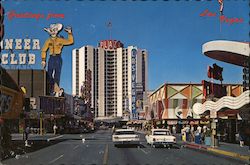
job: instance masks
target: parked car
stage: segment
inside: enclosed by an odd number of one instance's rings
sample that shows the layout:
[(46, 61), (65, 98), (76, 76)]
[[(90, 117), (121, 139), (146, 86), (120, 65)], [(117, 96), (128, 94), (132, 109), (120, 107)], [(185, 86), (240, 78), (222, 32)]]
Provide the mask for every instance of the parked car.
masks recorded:
[(108, 130), (108, 126), (102, 125), (99, 127), (99, 130)]
[(173, 144), (176, 144), (176, 137), (171, 135), (171, 132), (167, 129), (152, 129), (150, 132), (150, 134), (148, 134), (145, 136), (147, 144), (151, 145), (152, 147), (161, 146), (168, 147), (166, 146), (171, 147), (172, 147)]
[(119, 145), (126, 145), (128, 144), (139, 145), (139, 136), (136, 134), (135, 134), (134, 130), (130, 129), (116, 129), (113, 134), (112, 136), (112, 140), (114, 144), (115, 148), (116, 147)]

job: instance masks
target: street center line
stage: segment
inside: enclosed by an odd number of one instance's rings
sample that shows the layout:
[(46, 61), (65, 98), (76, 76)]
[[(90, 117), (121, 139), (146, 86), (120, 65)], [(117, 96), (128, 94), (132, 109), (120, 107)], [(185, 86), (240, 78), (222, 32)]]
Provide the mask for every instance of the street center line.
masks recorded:
[(103, 160), (103, 165), (107, 165), (108, 163), (108, 145), (107, 143), (105, 148)]
[(74, 147), (73, 150), (74, 150), (80, 146), (78, 145)]
[(51, 164), (63, 157), (65, 155), (60, 155), (60, 156), (49, 162), (48, 164)]
[(59, 135), (61, 136), (58, 136), (47, 139), (47, 141), (53, 140), (63, 137), (63, 135)]

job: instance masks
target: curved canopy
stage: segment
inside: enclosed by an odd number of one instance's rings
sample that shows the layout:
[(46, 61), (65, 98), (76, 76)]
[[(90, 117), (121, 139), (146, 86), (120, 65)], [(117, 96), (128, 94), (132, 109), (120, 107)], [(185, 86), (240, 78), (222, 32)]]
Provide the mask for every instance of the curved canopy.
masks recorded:
[(240, 42), (232, 41), (219, 40), (215, 41), (211, 41), (204, 44), (203, 43), (202, 49), (202, 53), (207, 56), (214, 59), (221, 61), (239, 66), (245, 66), (244, 62), (246, 61), (250, 54), (250, 43), (248, 42)]

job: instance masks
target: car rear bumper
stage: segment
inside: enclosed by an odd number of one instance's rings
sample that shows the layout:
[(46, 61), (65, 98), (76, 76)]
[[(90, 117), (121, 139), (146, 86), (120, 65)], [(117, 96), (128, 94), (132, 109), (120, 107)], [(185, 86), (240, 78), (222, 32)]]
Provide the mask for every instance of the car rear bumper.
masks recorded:
[(173, 142), (166, 142), (162, 141), (164, 142), (153, 142), (152, 145), (173, 145), (177, 143)]
[(136, 145), (140, 144), (139, 141), (114, 141), (112, 142), (116, 145), (121, 145), (132, 144)]

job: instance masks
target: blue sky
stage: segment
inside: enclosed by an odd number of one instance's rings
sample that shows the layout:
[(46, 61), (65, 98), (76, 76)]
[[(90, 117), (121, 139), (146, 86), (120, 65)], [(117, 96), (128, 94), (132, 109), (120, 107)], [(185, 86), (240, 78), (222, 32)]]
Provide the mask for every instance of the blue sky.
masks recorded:
[[(31, 38), (39, 38), (42, 47), (44, 42), (49, 36), (43, 29), (53, 23), (61, 23), (65, 26), (72, 26), (75, 40), (75, 45), (64, 47), (62, 56), (63, 58), (63, 65), (61, 79), (61, 85), (67, 93), (71, 93), (71, 85), (72, 57), (71, 53), (72, 49), (87, 45), (91, 45), (96, 46), (100, 40), (109, 39), (109, 32), (106, 26), (107, 22), (112, 21), (112, 39), (120, 40), (126, 46), (133, 45), (148, 50), (149, 56), (149, 68), (148, 72), (149, 76), (149, 89), (153, 90), (157, 88), (165, 82), (172, 83), (200, 83), (203, 79), (208, 79), (206, 75), (207, 66), (216, 63), (224, 68), (223, 75), (224, 79), (224, 83), (242, 83), (242, 68), (234, 65), (228, 64), (211, 59), (202, 54), (202, 44), (209, 41), (220, 39), (242, 41), (249, 41), (249, 28), (248, 24), (249, 20), (249, 8), (247, 0), (229, 1), (224, 1), (224, 16), (231, 18), (243, 18), (244, 22), (231, 25), (222, 22), (220, 32), (219, 13), (219, 5), (217, 1), (161, 1), (132, 2), (126, 1), (107, 2), (97, 1), (49, 1), (45, 0), (29, 1), (14, 1), (7, 0), (2, 2), (5, 8), (6, 16), (4, 21), (5, 27), (5, 38), (24, 38), (28, 36)], [(64, 14), (65, 18), (42, 19), (18, 18), (10, 20), (7, 17), (8, 11), (14, 11), (17, 13), (25, 13), (27, 12), (46, 15), (50, 13), (60, 14)], [(214, 17), (200, 17), (200, 13), (207, 9), (218, 15)], [(31, 67), (35, 69), (41, 68), (40, 61), (40, 51), (33, 51), (36, 55), (36, 65)], [(60, 34), (67, 38), (66, 34), (63, 30)]]

